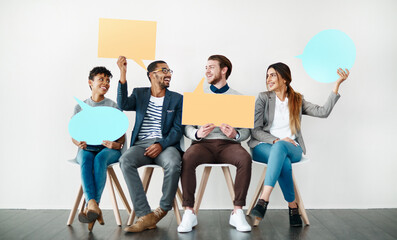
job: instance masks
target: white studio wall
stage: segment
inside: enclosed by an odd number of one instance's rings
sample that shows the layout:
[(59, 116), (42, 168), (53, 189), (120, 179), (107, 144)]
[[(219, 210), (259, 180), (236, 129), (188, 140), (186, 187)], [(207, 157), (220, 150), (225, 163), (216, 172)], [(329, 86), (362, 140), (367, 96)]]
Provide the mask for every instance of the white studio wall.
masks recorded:
[[(213, 54), (223, 54), (233, 62), (233, 70), (228, 82), (235, 89), (246, 95), (257, 96), (260, 91), (265, 91), (265, 71), (268, 65), (280, 61), (290, 65), (293, 77), (292, 86), (310, 102), (323, 104), (333, 87), (333, 83), (320, 83), (310, 78), (303, 68), (301, 60), (295, 57), (301, 54), (308, 41), (317, 33), (326, 29), (338, 29), (349, 35), (356, 45), (357, 56), (349, 78), (340, 88), (341, 98), (327, 120), (304, 117), (302, 130), (310, 163), (295, 167), (295, 173), (306, 208), (397, 208), (396, 174), (397, 164), (397, 148), (393, 140), (397, 133), (397, 101), (395, 96), (397, 81), (397, 2), (393, 0), (369, 1), (317, 1), (313, 0), (295, 1), (175, 1), (48, 1), (0, 1), (0, 99), (2, 110), (0, 121), (0, 208), (59, 209), (71, 208), (80, 183), (79, 167), (70, 165), (65, 160), (75, 157), (76, 147), (72, 144), (67, 128), (75, 103), (74, 96), (83, 100), (91, 96), (87, 81), (89, 71), (95, 66), (105, 65), (114, 75), (107, 97), (115, 100), (119, 74), (115, 59), (97, 58), (99, 18), (106, 18), (157, 21), (156, 59), (164, 59), (174, 71), (170, 89), (181, 93), (193, 90), (203, 76), (206, 59)], [(201, 207), (220, 209), (231, 208), (232, 204), (222, 172), (214, 168), (208, 184)], [(129, 59), (127, 75), (129, 93), (134, 87), (149, 86), (145, 71), (137, 64)], [(161, 194), (162, 172), (155, 173), (147, 196), (153, 209), (157, 207)], [(252, 172), (252, 179), (247, 198), (249, 204), (263, 168), (255, 167)], [(271, 196), (271, 208), (285, 208), (286, 204), (279, 189)], [(102, 207), (111, 208), (110, 202), (105, 188)], [(134, 123), (135, 113), (125, 112), (130, 120), (129, 136)], [(116, 172), (126, 192), (128, 192), (120, 170), (116, 166)], [(201, 178), (202, 168), (197, 168), (197, 177)]]

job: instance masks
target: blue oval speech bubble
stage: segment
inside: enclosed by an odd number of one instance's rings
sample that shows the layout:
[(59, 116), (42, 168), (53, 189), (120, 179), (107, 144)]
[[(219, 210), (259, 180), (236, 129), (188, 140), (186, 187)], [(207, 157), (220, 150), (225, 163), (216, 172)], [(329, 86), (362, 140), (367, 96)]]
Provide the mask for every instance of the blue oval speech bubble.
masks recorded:
[(69, 123), (68, 128), (70, 134), (75, 140), (80, 141), (84, 141), (91, 145), (101, 145), (104, 140), (114, 141), (120, 138), (127, 131), (129, 124), (128, 117), (122, 112), (116, 108), (103, 106), (99, 107), (92, 107), (88, 105), (79, 99), (75, 98), (78, 103), (83, 110), (73, 116)]
[(307, 44), (302, 55), (296, 56), (298, 58), (302, 59), (304, 69), (309, 75), (309, 76), (317, 81), (327, 83), (336, 81), (339, 77), (336, 71), (339, 68), (345, 69), (346, 68), (350, 70), (354, 63), (356, 56), (356, 49), (354, 43), (350, 37), (342, 31), (333, 29), (331, 29), (322, 31), (314, 36)]

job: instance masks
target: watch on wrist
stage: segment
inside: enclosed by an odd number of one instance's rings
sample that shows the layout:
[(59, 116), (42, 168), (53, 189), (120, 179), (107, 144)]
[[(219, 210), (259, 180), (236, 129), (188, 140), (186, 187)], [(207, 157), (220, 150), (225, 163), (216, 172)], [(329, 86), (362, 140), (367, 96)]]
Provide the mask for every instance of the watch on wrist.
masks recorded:
[(237, 133), (234, 139), (234, 140), (238, 140), (240, 138), (240, 134), (236, 131)]

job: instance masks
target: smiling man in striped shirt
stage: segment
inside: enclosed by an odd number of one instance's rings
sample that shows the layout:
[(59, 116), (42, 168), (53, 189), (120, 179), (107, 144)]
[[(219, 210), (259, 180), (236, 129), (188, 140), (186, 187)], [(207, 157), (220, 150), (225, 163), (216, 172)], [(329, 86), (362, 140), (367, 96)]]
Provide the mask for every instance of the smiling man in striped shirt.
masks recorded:
[[(131, 226), (126, 228), (125, 231), (130, 232), (139, 232), (149, 229), (156, 228), (156, 224), (172, 209), (172, 205), (177, 189), (181, 168), (181, 155), (182, 151), (179, 144), (184, 130), (181, 124), (182, 108), (182, 95), (168, 90), (171, 79), (172, 71), (164, 61), (156, 61), (151, 63), (147, 68), (147, 75), (152, 87), (139, 88), (135, 88), (130, 96), (128, 96), (126, 76), (127, 66), (127, 61), (125, 57), (120, 56), (117, 63), (120, 70), (120, 80), (118, 88), (117, 103), (120, 109), (130, 111), (136, 111), (135, 125), (132, 133), (130, 147), (120, 158), (121, 169), (125, 179), (138, 220)], [(152, 212), (147, 200), (137, 169), (143, 165), (155, 164), (161, 166), (164, 170), (164, 177), (162, 191), (163, 195), (160, 201), (160, 206)]]

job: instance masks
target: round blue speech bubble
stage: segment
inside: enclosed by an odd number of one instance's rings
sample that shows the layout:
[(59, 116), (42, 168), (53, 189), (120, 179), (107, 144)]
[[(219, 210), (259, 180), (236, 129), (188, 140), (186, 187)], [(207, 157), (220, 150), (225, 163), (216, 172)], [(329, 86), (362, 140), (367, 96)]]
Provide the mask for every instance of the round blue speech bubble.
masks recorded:
[(90, 145), (101, 145), (104, 140), (114, 141), (118, 139), (125, 134), (129, 126), (128, 117), (124, 113), (117, 109), (112, 107), (92, 107), (88, 105), (79, 99), (75, 98), (83, 110), (73, 116), (69, 123), (68, 127), (70, 135), (77, 141), (84, 141)]
[(356, 56), (356, 49), (354, 43), (350, 37), (342, 31), (333, 29), (332, 29), (322, 31), (314, 36), (307, 44), (302, 55), (301, 55), (295, 57), (302, 59), (304, 69), (308, 73), (310, 77), (320, 82), (328, 83), (336, 81), (339, 77), (337, 73), (338, 68), (346, 69), (351, 69), (354, 63)]

